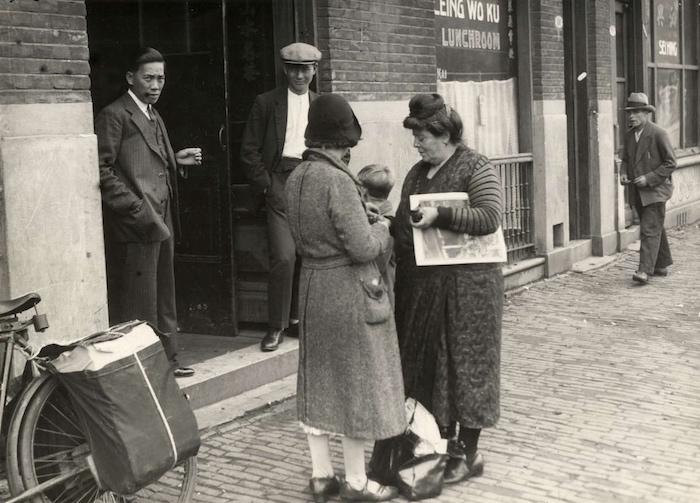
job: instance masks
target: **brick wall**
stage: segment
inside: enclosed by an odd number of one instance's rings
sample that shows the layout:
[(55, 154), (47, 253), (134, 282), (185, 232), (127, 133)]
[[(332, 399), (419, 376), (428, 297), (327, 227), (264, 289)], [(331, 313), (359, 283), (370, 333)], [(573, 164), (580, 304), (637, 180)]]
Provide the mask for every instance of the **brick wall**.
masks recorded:
[(565, 99), (564, 48), (564, 37), (563, 30), (555, 26), (555, 16), (563, 16), (562, 0), (531, 0), (532, 24), (532, 70), (533, 96), (534, 100), (561, 100)]
[(49, 103), (90, 102), (89, 54), (86, 29), (86, 10), (84, 0), (1, 0), (0, 5), (0, 104)]
[(610, 33), (610, 26), (612, 22), (611, 11), (611, 2), (607, 0), (595, 0), (587, 11), (588, 19), (589, 90), (589, 98), (593, 100), (612, 100), (612, 85), (611, 81), (612, 61), (614, 50)]
[(417, 93), (435, 91), (436, 85), (435, 35), (434, 18), (434, 0), (318, 0), (318, 44), (324, 56), (319, 66), (319, 81), (320, 91), (342, 93), (351, 101), (390, 101), (407, 99)]

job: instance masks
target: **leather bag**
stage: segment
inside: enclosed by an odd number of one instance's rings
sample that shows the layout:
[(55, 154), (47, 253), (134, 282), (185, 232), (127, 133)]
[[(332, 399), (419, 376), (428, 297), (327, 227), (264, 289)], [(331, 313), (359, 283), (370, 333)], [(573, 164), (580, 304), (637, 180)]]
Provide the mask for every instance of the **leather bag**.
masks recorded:
[(409, 422), (409, 428), (401, 435), (376, 442), (369, 464), (369, 474), (371, 478), (382, 484), (397, 487), (400, 493), (409, 500), (414, 501), (435, 497), (441, 494), (444, 483), (444, 474), (448, 455), (436, 452), (420, 455), (415, 454), (420, 443), (425, 441), (410, 429), (415, 417), (415, 410)]

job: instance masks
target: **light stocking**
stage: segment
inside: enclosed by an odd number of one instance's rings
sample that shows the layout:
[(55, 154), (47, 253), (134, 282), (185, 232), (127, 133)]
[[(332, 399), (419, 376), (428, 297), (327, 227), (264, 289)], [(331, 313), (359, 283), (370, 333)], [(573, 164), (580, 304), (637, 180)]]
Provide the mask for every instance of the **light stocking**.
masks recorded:
[(310, 451), (312, 463), (312, 478), (328, 478), (334, 476), (334, 470), (332, 465), (330, 456), (329, 439), (329, 435), (318, 435), (308, 434), (307, 439)]

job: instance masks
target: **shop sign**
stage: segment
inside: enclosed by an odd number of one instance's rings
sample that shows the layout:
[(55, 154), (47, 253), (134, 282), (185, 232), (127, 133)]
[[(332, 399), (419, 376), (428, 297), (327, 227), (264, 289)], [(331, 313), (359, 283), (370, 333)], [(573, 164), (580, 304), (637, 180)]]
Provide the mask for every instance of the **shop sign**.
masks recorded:
[(655, 62), (660, 63), (680, 63), (679, 18), (679, 3), (675, 0), (655, 0), (653, 5), (652, 16), (654, 38)]
[(515, 0), (434, 0), (435, 10), (437, 73), (438, 81), (466, 81), (505, 80), (515, 76)]

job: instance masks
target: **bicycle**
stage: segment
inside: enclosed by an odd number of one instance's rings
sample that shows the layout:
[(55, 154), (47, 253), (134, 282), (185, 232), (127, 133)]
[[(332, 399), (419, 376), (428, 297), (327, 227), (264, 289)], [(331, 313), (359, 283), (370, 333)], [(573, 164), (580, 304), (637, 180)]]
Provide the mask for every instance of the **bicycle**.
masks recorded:
[[(10, 415), (6, 437), (6, 466), (7, 480), (12, 497), (2, 503), (51, 503), (166, 502), (187, 503), (191, 501), (195, 490), (197, 471), (196, 455), (187, 459), (156, 481), (135, 494), (119, 495), (100, 488), (91, 460), (91, 455), (80, 416), (67, 391), (29, 344), (29, 328), (33, 327), (37, 333), (45, 331), (49, 326), (45, 314), (39, 314), (36, 305), (42, 300), (38, 294), (32, 293), (19, 298), (0, 302), (0, 344), (5, 344), (0, 393), (0, 431), (4, 431), (4, 425)], [(28, 362), (29, 371), (25, 368), (24, 379), (20, 391), (9, 397), (13, 355), (16, 350), (22, 353)], [(23, 321), (19, 316), (33, 308), (35, 313)]]

